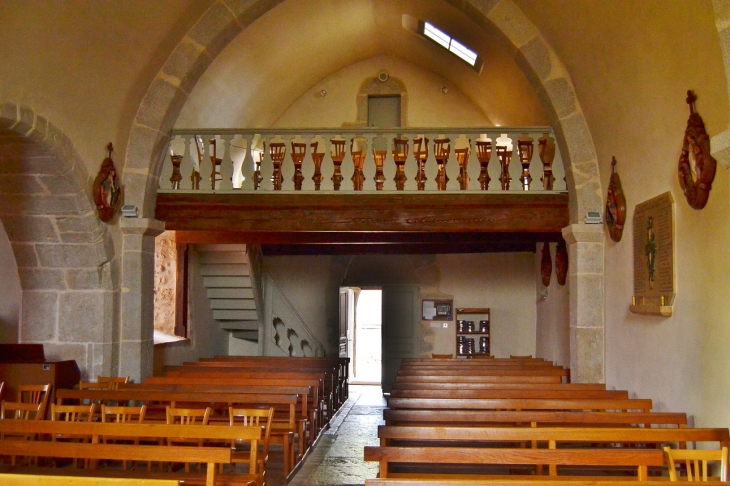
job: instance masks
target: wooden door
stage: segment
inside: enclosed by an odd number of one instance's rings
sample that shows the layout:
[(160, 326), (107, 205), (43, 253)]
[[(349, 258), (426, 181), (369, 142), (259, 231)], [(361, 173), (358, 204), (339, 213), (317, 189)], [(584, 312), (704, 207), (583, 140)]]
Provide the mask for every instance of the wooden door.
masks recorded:
[(418, 357), (420, 353), (420, 288), (416, 285), (383, 285), (382, 290), (382, 384), (383, 392), (390, 392), (397, 370), (400, 365), (402, 358)]

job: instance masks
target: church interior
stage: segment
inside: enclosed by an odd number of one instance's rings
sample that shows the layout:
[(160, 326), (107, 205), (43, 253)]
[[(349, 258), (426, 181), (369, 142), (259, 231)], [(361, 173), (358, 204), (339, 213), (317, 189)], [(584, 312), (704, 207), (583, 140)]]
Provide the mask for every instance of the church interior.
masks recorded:
[[(47, 361), (76, 360), (82, 381), (102, 376), (129, 376), (137, 384), (183, 363), (222, 356), (351, 357), (356, 343), (347, 340), (347, 309), (364, 289), (382, 290), (382, 378), (385, 391), (402, 359), (466, 352), (456, 341), (461, 309), (489, 309), (491, 354), (497, 359), (528, 355), (570, 370), (570, 383), (602, 383), (607, 390), (627, 390), (631, 398), (652, 398), (652, 412), (685, 412), (691, 427), (729, 427), (730, 301), (723, 293), (730, 271), (730, 4), (725, 0), (255, 0), (90, 1), (6, 0), (0, 2), (0, 315), (0, 344), (42, 344)], [(716, 160), (714, 179), (695, 185), (708, 197), (705, 204), (689, 201), (678, 168), (691, 112), (701, 115), (707, 135), (705, 151), (690, 154), (693, 174)], [(388, 143), (397, 137), (410, 140), (405, 190), (397, 189), (396, 154)], [(500, 189), (499, 140), (502, 133), (510, 136), (512, 186)], [(425, 34), (432, 25), (479, 57), (474, 65)], [(437, 187), (437, 139), (451, 139), (447, 190)], [(396, 98), (396, 124), (380, 127), (375, 120), (376, 101)], [(490, 139), (490, 190), (480, 191), (480, 142)], [(305, 143), (304, 190), (295, 189), (294, 141)], [(343, 140), (342, 190), (332, 189), (335, 138)], [(416, 187), (418, 139), (426, 139), (426, 191)], [(531, 185), (522, 180), (520, 136), (530, 137)], [(545, 149), (553, 143), (555, 187), (543, 186)], [(469, 188), (462, 189), (458, 143), (468, 143)], [(376, 147), (384, 142), (385, 190), (376, 189)], [(363, 184), (358, 190), (355, 138), (365, 137)], [(625, 207), (619, 238), (615, 233), (616, 173)], [(315, 191), (313, 160), (323, 150), (323, 191)], [(645, 217), (660, 201), (668, 219)], [(279, 171), (273, 149), (278, 145), (288, 152)], [(192, 190), (194, 170), (200, 169), (200, 190)], [(216, 171), (214, 148), (223, 155), (217, 180)], [(181, 189), (174, 188), (174, 174), (182, 174)]]

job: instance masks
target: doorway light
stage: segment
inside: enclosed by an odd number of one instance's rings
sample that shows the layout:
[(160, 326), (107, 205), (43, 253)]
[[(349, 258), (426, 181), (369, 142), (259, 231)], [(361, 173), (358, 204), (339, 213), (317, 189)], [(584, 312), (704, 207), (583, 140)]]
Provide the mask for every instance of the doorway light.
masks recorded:
[(461, 59), (467, 63), (480, 73), (483, 64), (477, 53), (452, 37), (429, 22), (419, 21), (419, 26), (418, 33), (423, 36), (433, 41)]

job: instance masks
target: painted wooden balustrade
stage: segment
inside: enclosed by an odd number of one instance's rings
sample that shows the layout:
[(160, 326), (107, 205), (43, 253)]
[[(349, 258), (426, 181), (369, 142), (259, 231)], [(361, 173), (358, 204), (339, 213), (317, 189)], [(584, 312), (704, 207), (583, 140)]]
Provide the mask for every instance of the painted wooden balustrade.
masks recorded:
[(491, 191), (537, 191), (566, 192), (563, 163), (551, 127), (477, 127), (467, 128), (330, 129), (190, 129), (173, 131), (160, 179), (160, 191), (348, 191)]

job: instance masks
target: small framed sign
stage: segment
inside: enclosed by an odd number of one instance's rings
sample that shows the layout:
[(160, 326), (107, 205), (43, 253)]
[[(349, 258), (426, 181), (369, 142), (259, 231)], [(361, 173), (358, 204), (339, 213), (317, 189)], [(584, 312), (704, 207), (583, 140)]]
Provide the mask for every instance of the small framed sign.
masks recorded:
[(439, 299), (424, 299), (422, 302), (422, 320), (444, 320), (448, 321), (452, 320), (453, 310), (453, 300)]

